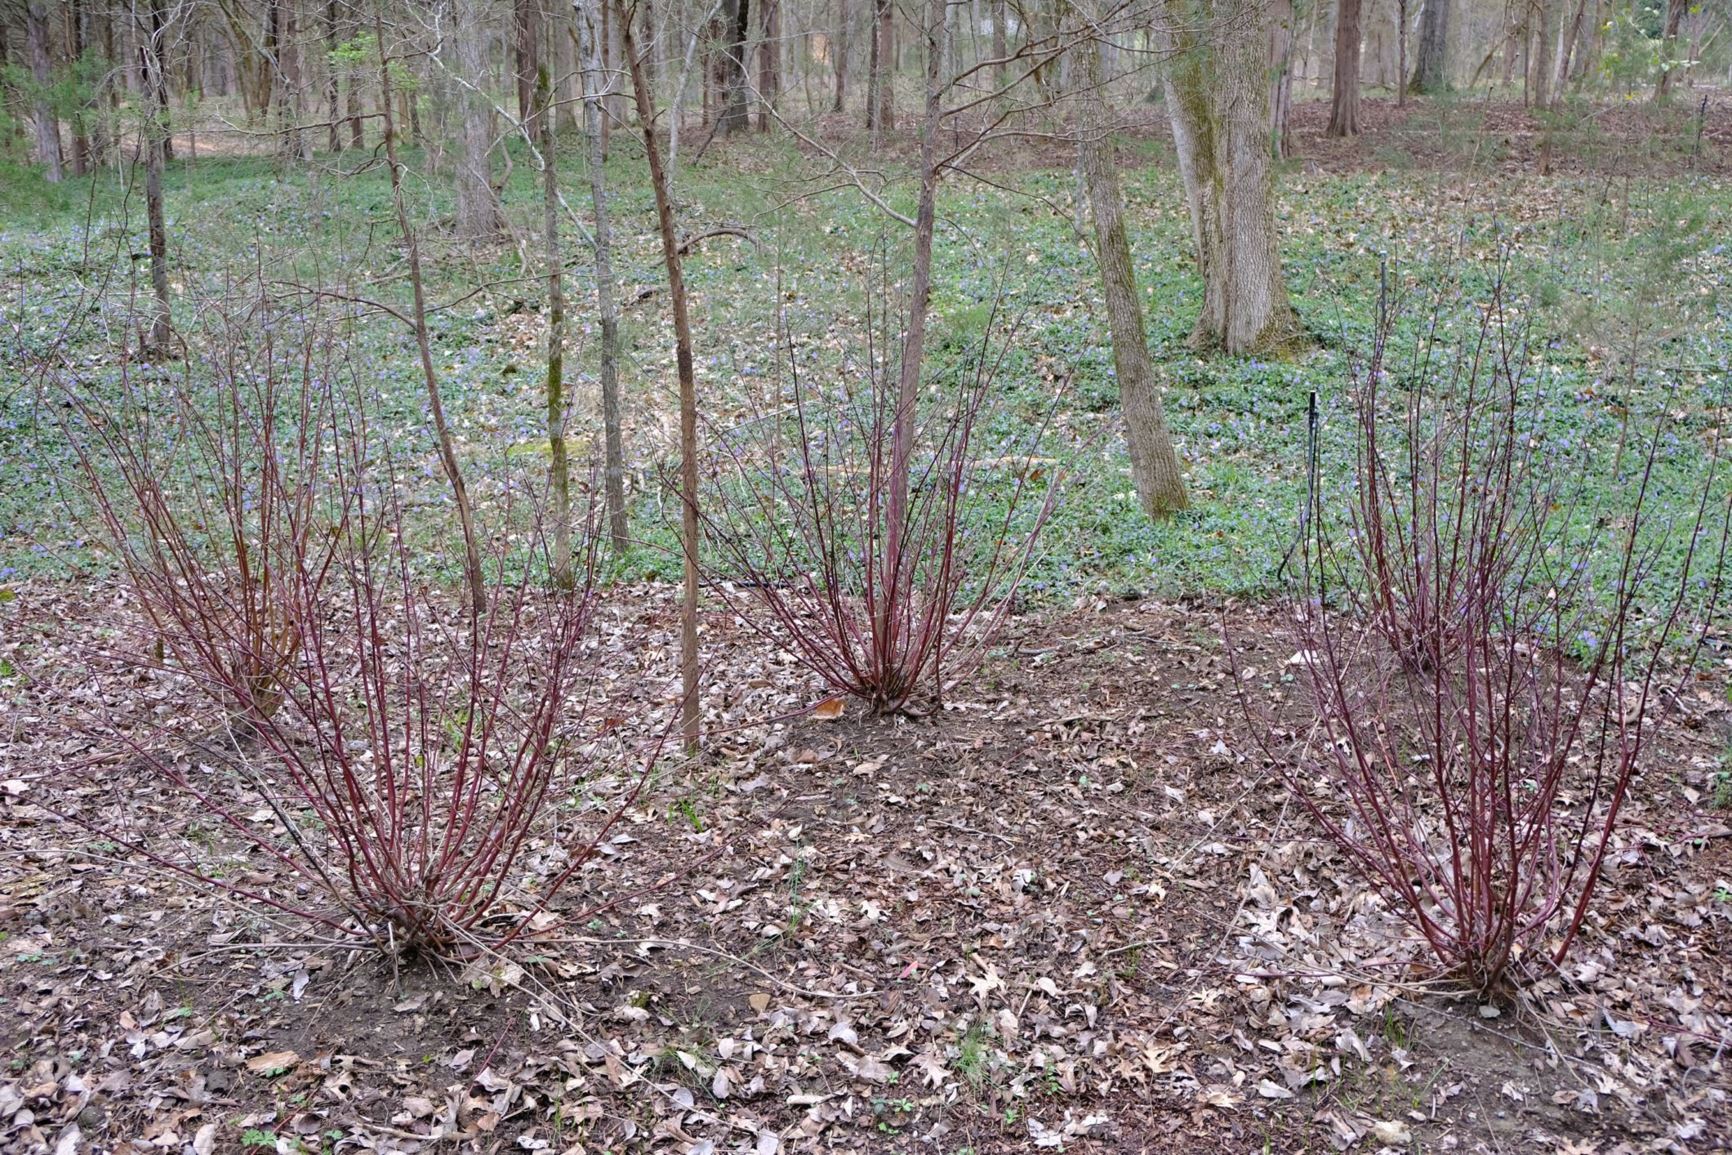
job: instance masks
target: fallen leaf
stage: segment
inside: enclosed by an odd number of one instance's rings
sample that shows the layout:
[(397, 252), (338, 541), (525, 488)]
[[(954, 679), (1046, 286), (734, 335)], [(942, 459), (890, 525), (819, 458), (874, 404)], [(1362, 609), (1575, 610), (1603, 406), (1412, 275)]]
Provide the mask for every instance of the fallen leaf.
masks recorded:
[(291, 1070), (299, 1061), (299, 1057), (295, 1052), (286, 1050), (261, 1054), (248, 1060), (246, 1066), (250, 1072), (268, 1077), (275, 1077)]
[(1373, 1123), (1372, 1130), (1380, 1142), (1389, 1145), (1405, 1145), (1411, 1142), (1412, 1136), (1408, 1127), (1398, 1121), (1378, 1121)]

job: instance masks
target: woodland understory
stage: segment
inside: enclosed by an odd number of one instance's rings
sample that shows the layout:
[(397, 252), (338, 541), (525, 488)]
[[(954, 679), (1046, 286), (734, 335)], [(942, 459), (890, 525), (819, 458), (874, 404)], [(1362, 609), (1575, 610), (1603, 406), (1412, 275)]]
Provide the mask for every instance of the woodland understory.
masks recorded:
[(377, 3), (0, 1), (0, 1150), (121, 1153), (778, 1152), (1705, 1152), (1732, 1148), (1732, 477), (1723, 453), (1732, 359), (1732, 7), (1597, 0), (1091, 0)]

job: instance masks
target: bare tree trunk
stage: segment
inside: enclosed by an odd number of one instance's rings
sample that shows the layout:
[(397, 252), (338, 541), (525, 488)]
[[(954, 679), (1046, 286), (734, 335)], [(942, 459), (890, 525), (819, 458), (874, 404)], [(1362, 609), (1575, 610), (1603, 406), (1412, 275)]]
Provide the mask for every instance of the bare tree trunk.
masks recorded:
[[(664, 59), (661, 50), (661, 38), (656, 20), (654, 0), (640, 0), (639, 6), (642, 16), (642, 37), (640, 50), (645, 54), (646, 81), (653, 97), (658, 98), (663, 86)], [(610, 84), (610, 89), (616, 91), (619, 87)], [(623, 94), (616, 98), (623, 104)]]
[(180, 38), (187, 46), (184, 68), (184, 82), (182, 88), (182, 104), (191, 114), (184, 116), (187, 138), (187, 159), (195, 162), (197, 158), (197, 134), (198, 116), (192, 112), (202, 100), (203, 94), (198, 61), (198, 50), (201, 42), (197, 26), (198, 8), (189, 6), (183, 9), (183, 30)]
[[(1507, 89), (1512, 85), (1517, 60), (1522, 56), (1526, 24), (1526, 0), (1519, 5), (1513, 4), (1508, 9), (1502, 76), (1502, 87)], [(1524, 90), (1526, 77), (1524, 72)]]
[(1529, 75), (1534, 107), (1541, 109), (1550, 108), (1551, 80), (1554, 42), (1557, 31), (1554, 0), (1536, 0), (1533, 15), (1533, 33)]
[(1294, 10), (1292, 0), (1274, 0), (1272, 6), (1274, 10), (1271, 56), (1271, 126), (1274, 156), (1285, 159), (1292, 154), (1288, 130), (1289, 119), (1292, 103), (1293, 53), (1294, 38), (1293, 31)]
[(611, 78), (602, 70), (599, 33), (601, 0), (580, 0), (578, 12), (585, 100), (584, 108), (593, 212), (594, 270), (601, 333), (600, 376), (604, 438), (604, 493), (611, 548), (616, 555), (625, 553), (630, 544), (624, 493), (624, 462), (622, 424), (618, 382), (619, 348), (619, 316), (611, 260), (611, 228), (600, 132), (603, 95), (611, 85)]
[[(513, 27), (512, 60), (519, 114), (526, 133), (539, 134), (535, 118), (544, 103), (538, 101), (536, 92), (541, 62), (540, 34), (542, 15), (539, 0), (513, 0)], [(545, 104), (551, 106), (551, 98)]]
[(1112, 135), (1113, 126), (1102, 90), (1103, 72), (1097, 45), (1087, 41), (1076, 50), (1083, 53), (1086, 71), (1082, 88), (1082, 121), (1079, 150), (1093, 216), (1095, 236), (1134, 484), (1144, 513), (1153, 518), (1162, 518), (1188, 505), (1181, 468), (1171, 441), (1149, 351), (1125, 223)]
[(430, 344), (418, 237), (410, 218), (402, 181), (403, 168), (398, 159), (392, 111), (392, 91), (381, 8), (385, 0), (375, 0), (373, 27), (378, 59), (385, 151), (391, 180), (396, 217), (406, 247), (413, 307), (412, 312), (413, 329), (441, 462), (453, 495), (465, 548), (465, 576), (473, 623), (486, 611), (486, 593), (472, 509), (444, 409)]
[[(12, 49), (10, 33), (5, 19), (0, 19), (0, 75), (6, 74), (12, 63)], [(15, 118), (6, 116), (3, 126), (5, 136), (15, 139), (21, 135), (20, 126)]]
[(265, 68), (268, 74), (268, 91), (264, 106), (268, 123), (274, 115), (279, 126), (284, 117), (283, 104), (286, 98), (286, 88), (282, 65), (285, 35), (282, 6), (284, 0), (267, 0), (265, 15)]
[(893, 21), (894, 11), (890, 0), (875, 0), (875, 14), (873, 20), (869, 67), (866, 122), (868, 129), (874, 132), (894, 130), (895, 122), (893, 87)]
[(1562, 103), (1572, 71), (1572, 63), (1580, 46), (1583, 23), (1586, 17), (1587, 0), (1577, 0), (1572, 16), (1566, 28), (1561, 50), (1558, 55), (1553, 72), (1553, 104)]
[(362, 105), (358, 72), (354, 72), (347, 78), (346, 91), (346, 108), (348, 120), (350, 149), (358, 151), (365, 146)]
[[(154, 87), (157, 112), (162, 122), (162, 151), (165, 162), (175, 160), (167, 63), (168, 33), (167, 0), (150, 0), (148, 11), (149, 27), (147, 46), (152, 54), (152, 61), (160, 80)], [(150, 89), (141, 66), (138, 74), (140, 83), (146, 89)]]
[(502, 224), (500, 207), (492, 185), (491, 140), (488, 103), (469, 85), (484, 86), (487, 73), (482, 0), (455, 0), (450, 38), (454, 41), (457, 69), (468, 85), (456, 86), (460, 113), (461, 155), (456, 166), (456, 235), (470, 242), (489, 242), (496, 237)]
[(326, 93), (328, 112), (328, 130), (327, 145), (330, 152), (341, 152), (343, 147), (340, 82), (335, 53), (339, 45), (338, 0), (327, 0), (325, 11), (325, 40), (327, 53), (326, 72)]
[(548, 325), (544, 396), (550, 456), (550, 484), (553, 506), (553, 541), (551, 575), (555, 587), (566, 591), (573, 588), (570, 476), (566, 438), (563, 372), (565, 312), (558, 211), (557, 140), (552, 113), (552, 88), (546, 64), (537, 68), (533, 110), (543, 164), (543, 217), (544, 251), (548, 281)]
[[(89, 131), (90, 110), (93, 106), (92, 102), (83, 98), (82, 92), (72, 125), (73, 133), (72, 164), (75, 175), (83, 176), (89, 172), (92, 165)], [(85, 29), (86, 17), (84, 0), (71, 0), (67, 8), (67, 34), (68, 56), (74, 67), (76, 75), (82, 75), (81, 66), (85, 51)]]
[(1668, 0), (1662, 38), (1661, 53), (1663, 63), (1655, 90), (1655, 100), (1663, 100), (1669, 95), (1672, 87), (1674, 70), (1671, 66), (1676, 53), (1680, 27), (1689, 6), (1689, 0)]
[(991, 15), (993, 29), (991, 50), (996, 64), (994, 70), (994, 84), (996, 92), (1003, 93), (1008, 83), (1008, 8), (1006, 0), (993, 0)]
[(576, 44), (575, 5), (556, 1), (551, 8), (544, 49), (544, 54), (555, 83), (555, 104), (556, 132), (581, 128), (582, 109), (581, 52)]
[(757, 125), (758, 132), (768, 132), (773, 118), (771, 113), (776, 107), (781, 85), (780, 64), (781, 51), (780, 36), (779, 0), (760, 0), (760, 41), (758, 55), (758, 94), (760, 102)]
[(729, 0), (728, 42), (723, 61), (725, 79), (723, 85), (723, 106), (718, 123), (718, 134), (725, 136), (749, 129), (748, 70), (746, 66), (747, 48), (750, 36), (750, 0)]
[[(623, 18), (624, 9), (620, 8), (617, 13), (613, 3), (603, 0), (601, 11), (600, 34), (602, 70), (606, 73), (618, 60), (618, 53), (614, 51), (614, 24), (617, 18)], [(610, 136), (616, 110), (611, 97), (603, 97), (603, 114), (600, 124), (603, 160), (610, 154)], [(579, 51), (580, 57), (584, 50), (580, 44)]]
[(1412, 91), (1419, 93), (1435, 93), (1443, 90), (1448, 84), (1447, 62), (1451, 0), (1423, 0), (1420, 24), (1420, 34), (1414, 74), (1411, 84)]
[[(724, 0), (712, 0), (712, 5), (707, 14), (692, 26), (687, 40), (680, 72), (672, 99), (672, 110), (669, 122), (669, 139), (668, 162), (670, 174), (677, 166), (683, 109), (690, 75), (698, 54), (697, 50), (705, 29), (720, 10)], [(708, 118), (709, 92), (709, 68), (706, 60), (701, 79), (701, 86), (704, 108), (703, 113), (706, 123)]]
[(879, 88), (883, 80), (883, 68), (880, 55), (882, 43), (878, 28), (878, 17), (875, 9), (868, 23), (868, 59), (867, 88), (864, 113), (864, 124), (868, 131), (876, 131), (879, 126), (880, 97)]
[[(727, 54), (720, 46), (726, 38), (726, 21), (722, 15), (715, 15), (706, 25), (703, 31), (704, 47), (703, 124), (712, 125), (718, 120), (723, 106), (727, 79)], [(727, 0), (721, 0), (717, 6), (718, 13)]]
[(98, 103), (100, 107), (94, 146), (99, 162), (105, 162), (112, 156), (118, 158), (120, 85), (116, 82), (116, 73), (125, 71), (116, 51), (115, 28), (118, 17), (115, 6), (105, 5), (100, 19), (102, 54), (105, 70), (99, 86)]
[(845, 112), (845, 104), (849, 42), (848, 34), (850, 5), (848, 0), (836, 0), (836, 27), (831, 43), (831, 54), (834, 71), (834, 94), (831, 112), (838, 114)]
[[(896, 404), (892, 420), (889, 492), (886, 499), (882, 567), (878, 577), (881, 588), (888, 591), (903, 587), (907, 578), (902, 555), (913, 457), (915, 428), (931, 292), (931, 272), (937, 186), (939, 177), (937, 152), (942, 110), (941, 63), (944, 56), (945, 0), (929, 0), (924, 18), (926, 47), (924, 114), (920, 137), (920, 189), (916, 218), (907, 329), (902, 343)], [(886, 595), (875, 628), (885, 640), (882, 644), (892, 653), (898, 648), (895, 636), (901, 624), (890, 612), (897, 599)]]
[(303, 115), (303, 80), (298, 39), (296, 0), (277, 0), (282, 14), (282, 31), (278, 50), (280, 58), (279, 74), (282, 90), (279, 107), (287, 121), (283, 143), (285, 157), (302, 162), (311, 161), (311, 150), (307, 136), (301, 126)]
[(656, 135), (654, 102), (648, 88), (629, 26), (625, 31), (625, 48), (657, 206), (658, 222), (668, 276), (676, 340), (676, 368), (679, 388), (682, 512), (681, 536), (684, 565), (681, 616), (681, 728), (686, 752), (696, 754), (700, 739), (697, 618), (699, 583), (697, 550), (699, 540), (696, 393), (694, 360), (687, 298), (670, 193)]
[(45, 179), (52, 183), (59, 183), (64, 177), (62, 144), (57, 116), (47, 94), (53, 81), (50, 42), (50, 14), (48, 5), (40, 0), (31, 0), (25, 8), (26, 46), (32, 77), (36, 88), (31, 105), (37, 157), (44, 170)]
[(1408, 92), (1408, 45), (1409, 23), (1409, 0), (1397, 0), (1397, 18), (1398, 66), (1395, 86), (1398, 106), (1405, 105)]
[[(628, 9), (623, 8), (610, 16), (608, 8), (604, 7), (604, 40), (603, 69), (610, 72), (621, 67), (624, 53), (624, 32), (630, 13)], [(628, 104), (620, 85), (608, 84), (602, 104), (606, 113), (603, 122), (604, 151), (613, 125), (625, 125)], [(646, 84), (651, 83), (646, 69)]]
[[(151, 0), (152, 30), (139, 46), (141, 72), (145, 83), (144, 103), (149, 112), (145, 119), (143, 141), (146, 164), (146, 199), (148, 242), (154, 309), (151, 326), (143, 351), (148, 359), (168, 358), (172, 341), (164, 198), (162, 182), (166, 151), (164, 144), (169, 128), (157, 94), (166, 83), (160, 42), (164, 35), (159, 0)], [(138, 23), (135, 2), (133, 23)]]
[(1361, 0), (1338, 0), (1334, 43), (1335, 51), (1331, 114), (1326, 134), (1333, 137), (1352, 137), (1359, 132), (1361, 29)]
[(1166, 97), (1182, 177), (1190, 207), (1198, 262), (1205, 289), (1203, 307), (1191, 339), (1196, 347), (1241, 355), (1283, 347), (1297, 336), (1298, 329), (1281, 279), (1275, 214), (1267, 81), (1270, 12), (1257, 0), (1215, 0), (1204, 8), (1208, 18), (1199, 24), (1195, 0), (1162, 0), (1161, 32), (1172, 60), (1165, 74)]
[(1598, 0), (1593, 0), (1582, 30), (1582, 38), (1575, 53), (1572, 68), (1572, 79), (1578, 83), (1586, 79), (1598, 65), (1601, 48), (1601, 6)]

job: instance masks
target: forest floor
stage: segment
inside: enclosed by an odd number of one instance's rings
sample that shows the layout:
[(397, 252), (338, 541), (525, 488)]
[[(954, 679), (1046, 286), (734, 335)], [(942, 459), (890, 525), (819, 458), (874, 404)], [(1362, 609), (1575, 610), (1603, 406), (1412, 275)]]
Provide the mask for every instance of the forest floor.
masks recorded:
[[(119, 656), (149, 643), (122, 596), (27, 582), (0, 609), (0, 658), (23, 677), (0, 737), (1, 1040), (13, 1060), (0, 1099), (11, 1149), (209, 1150), (890, 1151), (1626, 1151), (1719, 1149), (1732, 1141), (1723, 1052), (1732, 1027), (1732, 828), (1714, 798), (1726, 698), (1706, 686), (1675, 701), (1618, 835), (1601, 899), (1568, 961), (1501, 1008), (1425, 986), (1416, 944), (1318, 836), (1264, 751), (1293, 702), (1292, 645), (1272, 608), (1096, 599), (1059, 614), (1014, 619), (972, 693), (927, 719), (754, 721), (798, 710), (816, 690), (725, 614), (706, 618), (709, 719), (720, 731), (704, 758), (652, 781), (601, 861), (562, 902), (609, 908), (494, 960), (401, 966), (330, 944), (142, 862), (64, 818), (227, 863), (226, 837), (115, 742), (172, 718), (196, 733), (213, 723), (183, 678), (138, 670)], [(671, 590), (630, 586), (610, 593), (597, 630), (614, 675), (631, 684), (668, 684)], [(221, 744), (187, 750), (221, 764)]]

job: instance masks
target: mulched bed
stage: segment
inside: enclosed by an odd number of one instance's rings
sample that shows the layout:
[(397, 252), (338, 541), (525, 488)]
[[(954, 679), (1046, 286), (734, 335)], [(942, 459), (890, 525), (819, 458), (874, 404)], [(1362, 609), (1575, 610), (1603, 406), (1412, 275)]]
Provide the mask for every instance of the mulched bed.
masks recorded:
[[(567, 903), (615, 902), (608, 911), (468, 964), (388, 961), (307, 940), (306, 932), (122, 855), (56, 814), (128, 799), (133, 833), (198, 830), (195, 808), (158, 784), (116, 735), (209, 723), (182, 679), (104, 655), (149, 652), (148, 636), (120, 594), (37, 584), (0, 605), (0, 930), (0, 1037), (12, 1062), (0, 1087), (0, 1146), (19, 1151), (880, 1151), (1715, 1150), (1732, 1142), (1727, 1072), (1732, 1010), (1732, 830), (1711, 797), (1724, 739), (1724, 687), (1705, 683), (1671, 704), (1587, 932), (1565, 965), (1517, 1006), (1487, 1009), (1416, 982), (1424, 958), (1292, 802), (1240, 700), (1291, 718), (1298, 686), (1277, 608), (1093, 601), (1063, 613), (1017, 618), (966, 695), (929, 718), (773, 721), (822, 695), (726, 614), (706, 619), (706, 713), (718, 733), (703, 760), (661, 773)], [(642, 586), (610, 593), (600, 627), (611, 675), (638, 687), (644, 733), (662, 724), (672, 682), (672, 589)]]

